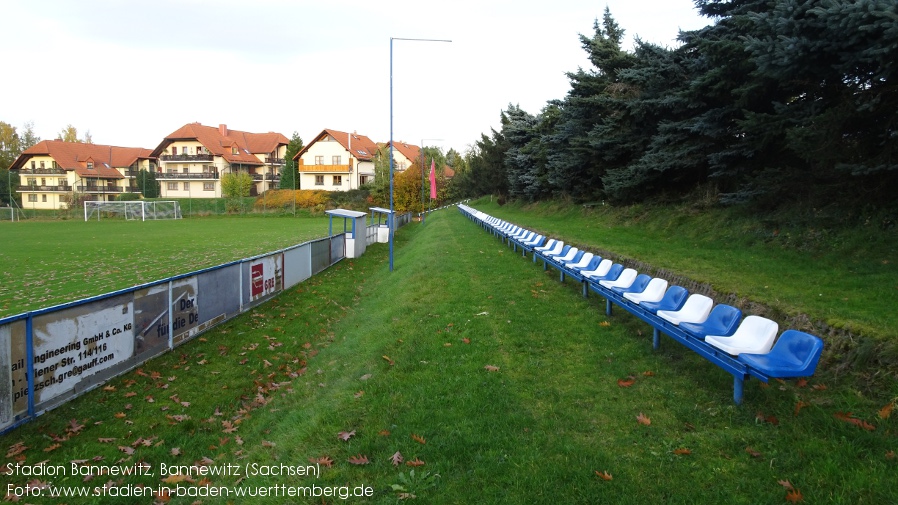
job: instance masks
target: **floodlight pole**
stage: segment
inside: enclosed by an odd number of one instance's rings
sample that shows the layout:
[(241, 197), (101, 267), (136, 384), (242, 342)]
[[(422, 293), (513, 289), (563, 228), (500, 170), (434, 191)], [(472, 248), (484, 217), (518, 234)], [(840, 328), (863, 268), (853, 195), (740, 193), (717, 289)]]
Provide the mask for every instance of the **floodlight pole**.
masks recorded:
[(390, 204), (389, 227), (389, 268), (392, 273), (394, 266), (394, 225), (395, 221), (394, 214), (394, 181), (393, 134), (393, 40), (409, 41), (432, 42), (451, 42), (451, 40), (439, 39), (398, 38), (393, 36), (390, 39), (390, 149), (389, 153), (390, 183)]

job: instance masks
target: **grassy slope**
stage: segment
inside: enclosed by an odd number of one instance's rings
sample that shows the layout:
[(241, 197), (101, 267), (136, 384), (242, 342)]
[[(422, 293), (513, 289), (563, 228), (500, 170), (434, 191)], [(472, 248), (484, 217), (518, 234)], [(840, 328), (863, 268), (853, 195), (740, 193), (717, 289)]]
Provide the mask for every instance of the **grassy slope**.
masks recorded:
[[(100, 456), (107, 461), (188, 464), (208, 458), (214, 463), (304, 464), (312, 457), (333, 460), (320, 479), (249, 477), (239, 485), (371, 485), (376, 496), (354, 503), (397, 503), (404, 491), (427, 503), (782, 503), (787, 493), (777, 481), (789, 480), (809, 503), (890, 503), (898, 500), (891, 476), (895, 473), (895, 418), (879, 419), (876, 405), (842, 387), (823, 388), (819, 378), (806, 385), (747, 383), (745, 406), (732, 405), (731, 377), (676, 344), (665, 342), (660, 352), (652, 352), (650, 329), (626, 314), (605, 319), (599, 298), (582, 299), (578, 288), (515, 254), (453, 210), (436, 214), (423, 226), (414, 223), (397, 233), (396, 271), (387, 272), (385, 245), (376, 245), (360, 259), (346, 261), (246, 315), (110, 384), (116, 389), (95, 391), (3, 437), (4, 446), (24, 441), (26, 462), (48, 460), (53, 464)], [(64, 433), (73, 416), (83, 427), (65, 441), (54, 442), (50, 434)], [(423, 467), (393, 466), (389, 457), (399, 450), (406, 460), (421, 459)], [(833, 417), (839, 411), (853, 411), (872, 431)], [(211, 485), (235, 486), (238, 478), (211, 478)], [(97, 486), (105, 477), (87, 485), (71, 477), (56, 484)], [(356, 467), (347, 459), (365, 455), (371, 464)], [(640, 413), (651, 419), (649, 427), (636, 422)], [(347, 442), (337, 438), (338, 432), (355, 432)], [(614, 478), (606, 482), (595, 474), (606, 471)], [(124, 456), (122, 448), (135, 447), (135, 454)], [(631, 387), (620, 387), (619, 380), (633, 380)], [(141, 483), (156, 486), (159, 475)], [(252, 503), (284, 503), (274, 498)], [(225, 420), (238, 428), (228, 434)], [(192, 503), (186, 497), (170, 503)]]
[(3, 238), (0, 248), (0, 263), (4, 266), (0, 285), (0, 317), (92, 296), (268, 252), (327, 235), (327, 218), (245, 217), (229, 217), (139, 222), (119, 220), (81, 222), (75, 221), (44, 221), (0, 222), (0, 232)]
[(898, 313), (892, 309), (898, 302), (898, 237), (893, 229), (885, 231), (872, 224), (838, 231), (807, 229), (796, 231), (781, 223), (761, 221), (729, 211), (698, 212), (686, 209), (632, 207), (627, 209), (604, 207), (584, 209), (578, 206), (545, 204), (497, 206), (485, 200), (474, 204), (479, 210), (592, 250), (610, 252), (626, 260), (636, 260), (661, 270), (667, 275), (680, 276), (710, 285), (723, 297), (730, 294), (745, 302), (763, 304), (758, 309), (783, 324), (820, 334), (828, 341), (827, 357), (837, 363), (857, 367), (894, 368), (898, 352)]

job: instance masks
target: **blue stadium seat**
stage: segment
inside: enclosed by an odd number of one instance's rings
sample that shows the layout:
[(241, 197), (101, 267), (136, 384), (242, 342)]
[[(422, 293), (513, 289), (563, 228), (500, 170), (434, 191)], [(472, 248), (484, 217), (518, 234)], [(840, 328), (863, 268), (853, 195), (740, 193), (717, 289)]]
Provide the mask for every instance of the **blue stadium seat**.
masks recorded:
[(742, 317), (742, 312), (738, 308), (723, 304), (719, 304), (713, 307), (706, 320), (700, 323), (682, 322), (679, 325), (685, 332), (700, 339), (704, 339), (708, 335), (715, 335), (728, 337), (735, 333)]
[(767, 377), (780, 378), (801, 377), (813, 375), (823, 349), (823, 341), (818, 337), (796, 330), (787, 330), (778, 339), (769, 353), (763, 354), (739, 354), (737, 359)]
[[(607, 272), (603, 275), (591, 275), (587, 276), (590, 283), (597, 283), (603, 280), (608, 280), (612, 281), (619, 278), (624, 269), (623, 265), (616, 263), (611, 265)], [(583, 274), (586, 276), (586, 273)]]
[(628, 287), (620, 287), (618, 286), (610, 288), (615, 292), (619, 294), (632, 293), (642, 293), (647, 287), (652, 278), (648, 274), (639, 274)]
[(676, 311), (683, 307), (688, 296), (688, 292), (685, 288), (678, 286), (670, 286), (667, 290), (659, 302), (650, 302), (646, 301), (640, 303), (640, 307), (655, 315), (660, 310)]

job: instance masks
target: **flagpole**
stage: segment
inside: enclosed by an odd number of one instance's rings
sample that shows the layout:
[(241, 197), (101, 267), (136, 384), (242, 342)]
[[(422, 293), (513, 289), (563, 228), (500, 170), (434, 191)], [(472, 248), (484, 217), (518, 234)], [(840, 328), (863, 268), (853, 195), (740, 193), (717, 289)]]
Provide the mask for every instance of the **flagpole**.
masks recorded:
[(389, 269), (392, 273), (394, 269), (394, 176), (393, 135), (393, 40), (408, 41), (433, 42), (451, 42), (451, 40), (406, 38), (390, 37), (390, 101), (390, 146), (389, 155), (390, 159), (389, 168), (390, 195), (389, 238)]

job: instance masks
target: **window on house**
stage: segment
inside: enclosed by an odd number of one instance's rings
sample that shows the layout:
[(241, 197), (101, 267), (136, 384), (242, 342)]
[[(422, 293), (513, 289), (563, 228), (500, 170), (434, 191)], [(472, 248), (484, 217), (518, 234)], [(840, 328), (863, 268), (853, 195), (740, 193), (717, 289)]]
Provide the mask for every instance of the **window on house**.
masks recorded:
[(47, 195), (45, 194), (43, 195), (42, 196), (42, 202), (47, 202)]
[(315, 178), (315, 185), (324, 185), (324, 176), (322, 175), (316, 175)]
[(333, 184), (334, 186), (338, 186), (342, 185), (342, 176), (336, 175), (334, 176), (333, 177)]
[(342, 157), (338, 155), (334, 156), (332, 156), (332, 165), (340, 165), (342, 164), (341, 159), (342, 161)]
[(67, 181), (63, 178), (59, 178), (58, 181), (58, 185), (61, 186), (65, 186)]
[(315, 156), (315, 165), (322, 165), (325, 163), (323, 162), (324, 156), (322, 155), (317, 155), (319, 156)]
[(187, 165), (183, 165), (182, 168), (182, 173), (186, 173), (185, 174), (189, 172), (189, 166)]
[(87, 169), (93, 169), (94, 167), (94, 166), (93, 162), (87, 162)]
[(36, 163), (33, 159), (30, 163), (31, 164), (31, 168), (33, 171), (36, 167)]
[(41, 184), (42, 186), (46, 186), (46, 178), (41, 178)]
[(167, 185), (167, 189), (172, 191), (176, 191), (178, 188), (178, 186), (177, 182), (168, 182)]
[(204, 182), (203, 185), (203, 190), (206, 191), (214, 191), (215, 187), (214, 182)]
[(359, 177), (359, 181), (360, 185), (363, 185), (368, 183), (369, 181), (369, 176), (362, 175)]
[(175, 146), (172, 146), (171, 149), (171, 154), (173, 155), (177, 155), (177, 150), (179, 149)]
[(28, 201), (31, 202), (37, 202), (37, 195), (35, 194), (29, 194), (28, 197)]
[(183, 190), (185, 191), (189, 191), (190, 189), (190, 183), (188, 182), (184, 182), (183, 185)]
[(27, 181), (27, 185), (32, 186), (36, 186), (37, 184), (37, 179), (35, 178), (28, 178)]
[(52, 161), (52, 168), (57, 169), (58, 167), (57, 163), (54, 159), (54, 161)]
[(45, 161), (40, 161), (40, 167), (41, 169), (45, 169)]
[(232, 154), (235, 155), (239, 154), (239, 152), (238, 147), (232, 147)]

